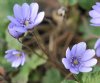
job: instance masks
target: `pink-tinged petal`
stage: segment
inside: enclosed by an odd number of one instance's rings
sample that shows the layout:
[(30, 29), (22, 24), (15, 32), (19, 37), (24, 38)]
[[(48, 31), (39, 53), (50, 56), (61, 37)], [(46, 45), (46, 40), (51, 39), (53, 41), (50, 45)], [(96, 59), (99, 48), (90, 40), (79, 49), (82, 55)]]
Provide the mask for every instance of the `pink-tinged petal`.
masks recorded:
[(96, 50), (96, 56), (99, 57), (100, 57), (100, 48), (99, 46)]
[(22, 7), (17, 4), (15, 4), (13, 10), (14, 12), (14, 16), (18, 19), (23, 19), (21, 8)]
[(75, 56), (82, 56), (86, 49), (86, 43), (85, 42), (81, 42), (73, 46), (72, 50), (71, 51), (72, 55)]
[(96, 42), (94, 48), (96, 49), (99, 45), (100, 47), (100, 37)]
[(91, 59), (83, 63), (85, 67), (91, 67), (97, 64), (97, 59), (93, 58), (94, 59)]
[(91, 19), (90, 22), (96, 24), (100, 24), (100, 18), (93, 18), (95, 19)]
[(68, 60), (65, 58), (64, 59), (63, 57), (62, 62), (67, 70), (68, 69), (70, 68), (70, 64)]
[(91, 67), (87, 67), (81, 66), (80, 68), (79, 66), (79, 71), (82, 72), (88, 72), (92, 71), (92, 68)]
[(24, 19), (25, 19), (29, 18), (30, 12), (30, 8), (28, 4), (26, 3), (25, 2), (22, 6), (22, 14)]
[(71, 66), (70, 71), (71, 72), (74, 74), (79, 74), (79, 71), (76, 71), (74, 67), (73, 69)]
[(90, 59), (95, 56), (95, 51), (92, 49), (88, 49), (88, 51), (87, 49), (82, 57), (82, 61), (86, 61)]
[(39, 7), (37, 3), (31, 3), (30, 6), (30, 19), (33, 23), (37, 15)]
[(71, 55), (71, 50), (70, 52), (69, 46), (66, 51), (66, 58), (69, 59), (70, 59)]
[(34, 25), (35, 26), (42, 22), (45, 14), (44, 12), (40, 12), (37, 16), (35, 20)]
[(17, 68), (21, 63), (21, 59), (20, 58), (16, 59), (16, 60), (12, 62), (12, 67), (13, 67)]
[(18, 21), (13, 17), (12, 16), (8, 16), (8, 19), (14, 24), (19, 26), (20, 25)]
[(100, 13), (96, 12), (98, 11), (92, 10), (89, 12), (89, 15), (93, 18), (98, 18), (99, 17), (100, 19)]

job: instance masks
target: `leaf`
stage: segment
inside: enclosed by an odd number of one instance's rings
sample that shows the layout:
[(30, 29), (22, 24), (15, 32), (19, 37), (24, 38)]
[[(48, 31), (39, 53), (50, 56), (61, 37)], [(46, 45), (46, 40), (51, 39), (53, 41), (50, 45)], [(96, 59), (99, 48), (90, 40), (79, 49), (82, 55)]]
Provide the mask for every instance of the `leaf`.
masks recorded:
[(12, 83), (27, 83), (28, 79), (28, 76), (30, 72), (30, 69), (25, 66), (23, 66), (18, 74), (14, 77), (12, 77)]
[(96, 0), (79, 0), (79, 4), (83, 9), (90, 10), (93, 5), (95, 4)]
[[(25, 65), (29, 67), (31, 69), (35, 69), (39, 66), (45, 63), (46, 63), (46, 59), (47, 59), (44, 53), (43, 55), (43, 52), (39, 51), (38, 51), (36, 52), (41, 55), (39, 56), (35, 54), (34, 55), (33, 53), (31, 58), (29, 57), (27, 57), (27, 63)], [(43, 58), (41, 57), (45, 57), (45, 59)]]
[(81, 83), (100, 83), (100, 68), (96, 67), (95, 70), (91, 71), (93, 72), (86, 73), (82, 73), (76, 76), (77, 78), (80, 82)]
[(79, 83), (77, 81), (71, 80), (64, 80), (60, 83)]
[(72, 6), (76, 4), (77, 4), (78, 0), (69, 0), (69, 4)]
[(8, 46), (9, 49), (15, 49), (20, 50), (22, 46), (21, 43), (19, 43), (17, 39), (13, 38), (8, 32), (7, 30), (6, 33), (6, 39)]
[(43, 79), (42, 83), (61, 83), (61, 78), (62, 80), (60, 73), (57, 69), (52, 69), (54, 68), (50, 69), (46, 72), (46, 74)]

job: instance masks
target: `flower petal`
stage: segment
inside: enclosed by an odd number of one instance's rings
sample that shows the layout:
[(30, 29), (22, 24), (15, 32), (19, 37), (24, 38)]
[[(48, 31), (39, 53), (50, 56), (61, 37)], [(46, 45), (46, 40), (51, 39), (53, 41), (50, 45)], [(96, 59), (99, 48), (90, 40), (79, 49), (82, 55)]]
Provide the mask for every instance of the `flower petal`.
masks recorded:
[(69, 59), (70, 59), (71, 55), (71, 50), (70, 52), (69, 46), (66, 51), (66, 58)]
[(90, 59), (94, 56), (95, 56), (95, 51), (92, 49), (88, 49), (88, 51), (87, 49), (82, 57), (82, 61), (86, 61)]
[(96, 42), (94, 48), (96, 49), (99, 45), (100, 47), (100, 37)]
[(21, 57), (21, 65), (23, 66), (25, 62), (25, 54), (23, 52), (23, 55)]
[(15, 4), (13, 10), (14, 12), (14, 16), (18, 19), (23, 19), (21, 8), (22, 7), (17, 4)]
[(85, 42), (81, 42), (73, 46), (71, 52), (73, 56), (82, 56), (86, 49), (86, 43)]
[(75, 74), (79, 74), (79, 71), (76, 71), (75, 68), (71, 67), (70, 69), (70, 73), (71, 72)]
[(8, 16), (8, 18), (13, 24), (14, 22), (14, 24), (19, 26), (20, 25), (18, 21), (13, 17), (12, 16)]
[(22, 12), (24, 20), (25, 19), (27, 19), (30, 20), (28, 19), (30, 14), (30, 9), (28, 4), (26, 3), (25, 2), (22, 6)]
[(96, 56), (99, 57), (100, 57), (100, 48), (99, 46), (96, 50)]
[(31, 3), (30, 6), (30, 19), (33, 23), (37, 15), (39, 7), (37, 3)]
[(95, 19), (91, 19), (90, 22), (96, 24), (100, 24), (100, 18), (93, 18)]
[(79, 66), (79, 71), (82, 72), (88, 72), (92, 71), (92, 68), (90, 67), (85, 67), (81, 66), (80, 68)]
[(100, 12), (100, 6), (99, 5), (95, 5), (91, 7), (98, 12)]
[(89, 13), (90, 16), (94, 18), (96, 18), (100, 17), (100, 13), (96, 12), (98, 11), (93, 10), (92, 9)]
[(100, 26), (100, 24), (89, 24), (92, 26)]
[(43, 19), (45, 14), (44, 12), (40, 12), (37, 16), (35, 22), (34, 21), (34, 26), (35, 26), (42, 22)]
[(15, 38), (19, 38), (23, 33), (15, 31), (13, 27), (13, 24), (11, 22), (8, 27), (8, 30), (11, 36), (13, 36)]
[(15, 49), (12, 49), (5, 51), (5, 53), (9, 53), (15, 51)]
[(16, 59), (16, 60), (12, 62), (12, 67), (13, 67), (17, 68), (21, 63), (21, 59), (19, 58), (20, 59)]
[(94, 58), (89, 60), (85, 62), (84, 63), (85, 68), (86, 67), (90, 67), (96, 65), (97, 61), (98, 60)]
[(70, 68), (70, 64), (68, 60), (65, 58), (64, 59), (63, 57), (62, 62), (67, 70), (68, 69)]
[(26, 28), (22, 27), (20, 27), (14, 26), (13, 29), (18, 32), (24, 33), (28, 30)]

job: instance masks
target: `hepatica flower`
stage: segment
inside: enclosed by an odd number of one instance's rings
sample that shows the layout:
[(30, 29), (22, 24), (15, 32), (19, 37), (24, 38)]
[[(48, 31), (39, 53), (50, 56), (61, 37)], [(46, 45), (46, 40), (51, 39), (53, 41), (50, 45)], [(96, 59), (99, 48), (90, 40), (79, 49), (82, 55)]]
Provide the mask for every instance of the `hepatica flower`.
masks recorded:
[(62, 61), (63, 65), (64, 63), (65, 68), (71, 70), (69, 71), (75, 74), (78, 74), (80, 72), (88, 72), (92, 71), (92, 66), (93, 66), (97, 63), (97, 59), (93, 58), (94, 54), (95, 56), (95, 51), (92, 49), (87, 49), (86, 51), (86, 43), (85, 42), (81, 42), (79, 43), (74, 45), (70, 51), (69, 47), (66, 51), (66, 58), (63, 58)]
[(11, 49), (13, 50), (8, 50), (4, 53), (6, 53), (5, 57), (9, 63), (10, 61), (12, 65), (12, 67), (18, 68), (17, 67), (21, 65), (22, 67), (24, 65), (25, 61), (25, 55), (26, 57), (25, 53), (17, 50)]
[(96, 51), (96, 54), (99, 58), (100, 56), (100, 40), (99, 38), (96, 42), (94, 47)]
[(8, 30), (11, 35), (16, 38), (18, 38), (28, 30), (31, 29), (40, 23), (41, 23), (44, 17), (45, 12), (44, 14), (44, 12), (39, 12), (38, 14), (39, 7), (37, 3), (31, 3), (29, 6), (27, 3), (23, 3), (25, 4), (21, 4), (23, 5), (21, 6), (17, 4), (15, 4), (13, 8), (14, 16), (15, 17), (9, 16), (8, 17), (8, 18), (11, 22), (8, 27)]
[(93, 10), (92, 9), (89, 13), (89, 15), (93, 18), (89, 21), (93, 24), (90, 25), (96, 26), (100, 26), (100, 3), (98, 2), (97, 1), (96, 5), (92, 6)]

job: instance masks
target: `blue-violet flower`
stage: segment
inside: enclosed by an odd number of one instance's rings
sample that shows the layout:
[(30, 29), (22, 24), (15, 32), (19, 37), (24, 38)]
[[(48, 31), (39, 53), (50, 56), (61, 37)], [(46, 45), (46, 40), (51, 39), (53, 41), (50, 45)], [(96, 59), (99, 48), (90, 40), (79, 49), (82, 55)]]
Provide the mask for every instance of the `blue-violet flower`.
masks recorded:
[(100, 37), (96, 42), (94, 47), (96, 51), (96, 56), (99, 57), (100, 57)]
[(90, 25), (95, 26), (100, 26), (100, 3), (98, 2), (97, 1), (96, 5), (92, 6), (93, 10), (90, 11), (89, 14), (92, 18), (90, 21), (92, 24)]
[(15, 67), (16, 68), (21, 65), (22, 67), (24, 65), (25, 61), (25, 57), (26, 57), (25, 53), (14, 49), (10, 49), (12, 50), (8, 50), (4, 53), (6, 53), (5, 57), (7, 60), (7, 61), (12, 63), (12, 67)]
[(80, 72), (88, 72), (92, 71), (92, 66), (93, 66), (97, 63), (97, 59), (93, 58), (94, 54), (95, 56), (95, 51), (92, 49), (87, 49), (86, 51), (86, 43), (85, 42), (81, 42), (79, 43), (74, 45), (70, 51), (69, 47), (66, 51), (66, 58), (63, 58), (62, 61), (63, 65), (64, 63), (65, 68), (71, 70), (69, 71), (75, 74), (78, 74)]
[(8, 18), (11, 22), (8, 27), (8, 30), (10, 34), (11, 35), (16, 38), (18, 38), (24, 34), (26, 32), (28, 32), (26, 31), (35, 27), (35, 26), (42, 22), (43, 19), (45, 14), (44, 12), (39, 12), (38, 14), (39, 7), (37, 3), (31, 3), (29, 6), (27, 3), (23, 3), (22, 6), (21, 6), (17, 4), (15, 4), (13, 8), (14, 16), (15, 17), (9, 16), (8, 17)]

